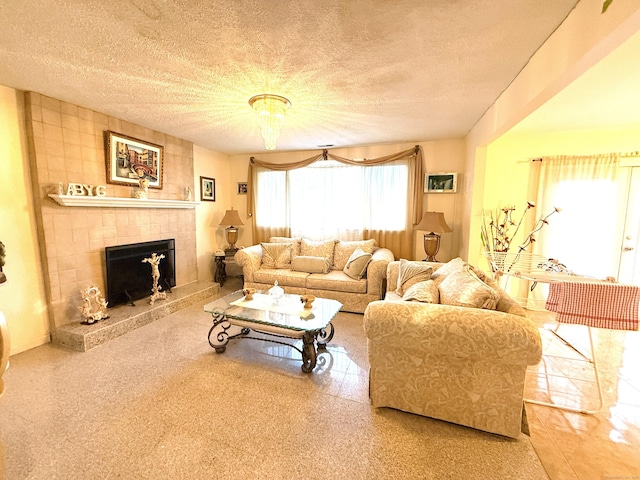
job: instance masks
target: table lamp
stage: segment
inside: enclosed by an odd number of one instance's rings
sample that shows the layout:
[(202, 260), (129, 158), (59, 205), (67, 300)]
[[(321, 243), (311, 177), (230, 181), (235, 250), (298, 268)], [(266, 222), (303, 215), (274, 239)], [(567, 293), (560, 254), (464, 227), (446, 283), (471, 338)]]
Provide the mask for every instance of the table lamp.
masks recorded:
[(450, 232), (453, 230), (447, 225), (443, 212), (426, 212), (419, 224), (414, 227), (414, 230), (420, 230), (428, 232), (424, 234), (424, 249), (427, 256), (423, 261), (437, 262), (435, 255), (439, 252), (441, 234)]
[(229, 245), (225, 251), (231, 252), (237, 250), (235, 244), (238, 239), (238, 227), (234, 225), (244, 225), (240, 218), (237, 210), (233, 210), (233, 206), (231, 210), (226, 210), (225, 215), (219, 225), (227, 225), (227, 228), (225, 229), (226, 235), (226, 239)]

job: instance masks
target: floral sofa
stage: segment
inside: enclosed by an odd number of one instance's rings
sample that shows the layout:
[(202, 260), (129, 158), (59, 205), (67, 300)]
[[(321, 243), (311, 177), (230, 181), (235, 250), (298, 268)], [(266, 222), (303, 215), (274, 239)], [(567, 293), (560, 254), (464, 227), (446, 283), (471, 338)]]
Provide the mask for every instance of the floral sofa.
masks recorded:
[(367, 335), (370, 366), (370, 397), (374, 407), (389, 407), (455, 423), (514, 438), (519, 435), (522, 425), (523, 394), (526, 368), (540, 362), (542, 351), (540, 335), (534, 323), (526, 317), (524, 310), (491, 279), (458, 258), (446, 264), (399, 261), (388, 263), (387, 290), (384, 301), (371, 302), (364, 313), (364, 327)]
[(277, 281), (286, 293), (301, 294), (312, 294), (319, 297), (334, 299), (342, 303), (342, 311), (363, 313), (369, 302), (383, 298), (388, 263), (394, 260), (393, 252), (385, 248), (377, 248), (374, 240), (352, 241), (342, 241), (332, 240), (316, 242), (302, 238), (272, 237), (269, 241), (239, 250), (235, 255), (235, 260), (242, 268), (245, 288), (268, 289)]

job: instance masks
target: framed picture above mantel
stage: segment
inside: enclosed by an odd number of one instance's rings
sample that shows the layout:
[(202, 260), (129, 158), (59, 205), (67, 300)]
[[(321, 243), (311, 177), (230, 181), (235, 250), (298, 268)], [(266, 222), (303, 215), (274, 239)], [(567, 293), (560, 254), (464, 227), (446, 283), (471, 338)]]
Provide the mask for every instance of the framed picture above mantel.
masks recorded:
[(163, 172), (164, 162), (163, 147), (118, 133), (109, 130), (107, 142), (107, 183), (113, 184), (138, 186), (141, 179), (148, 179), (148, 188), (162, 189), (163, 183)]
[(451, 173), (440, 172), (436, 173), (429, 173), (425, 174), (424, 185), (424, 193), (455, 193), (457, 190), (457, 173)]

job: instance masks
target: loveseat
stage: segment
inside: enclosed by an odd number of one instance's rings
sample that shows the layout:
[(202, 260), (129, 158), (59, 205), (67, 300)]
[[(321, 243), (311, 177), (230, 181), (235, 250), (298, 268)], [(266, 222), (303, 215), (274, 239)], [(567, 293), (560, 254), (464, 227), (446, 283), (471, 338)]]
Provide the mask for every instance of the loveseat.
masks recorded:
[(266, 290), (273, 286), (276, 281), (289, 294), (312, 294), (318, 297), (334, 299), (342, 303), (342, 311), (363, 313), (369, 302), (383, 298), (388, 263), (394, 260), (393, 254), (388, 248), (377, 248), (375, 240), (351, 241), (332, 240), (315, 242), (304, 238), (272, 237), (269, 241), (239, 250), (235, 255), (234, 259), (242, 268), (244, 279), (244, 287)]
[(537, 364), (541, 358), (542, 350), (539, 332), (522, 308), (491, 279), (458, 258), (446, 264), (398, 261), (388, 263), (385, 300), (372, 302), (366, 309), (364, 319), (370, 366), (370, 395), (373, 406), (394, 408), (514, 438), (521, 432), (524, 383), (527, 366)]

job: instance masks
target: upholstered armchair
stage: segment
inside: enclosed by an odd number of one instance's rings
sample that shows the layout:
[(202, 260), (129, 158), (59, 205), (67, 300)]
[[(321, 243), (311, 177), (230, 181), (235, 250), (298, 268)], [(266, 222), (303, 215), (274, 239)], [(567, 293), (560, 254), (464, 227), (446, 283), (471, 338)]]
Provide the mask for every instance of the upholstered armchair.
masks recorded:
[[(368, 340), (368, 353), (370, 365), (370, 396), (374, 407), (389, 407), (515, 438), (521, 432), (524, 383), (527, 366), (540, 362), (542, 351), (540, 335), (535, 325), (516, 304), (501, 291), (497, 310), (405, 301), (396, 295), (387, 295), (395, 300), (376, 301), (369, 304), (364, 315), (364, 326)], [(399, 262), (391, 262), (388, 268), (389, 291), (394, 290)], [(500, 311), (501, 306), (515, 313)]]

